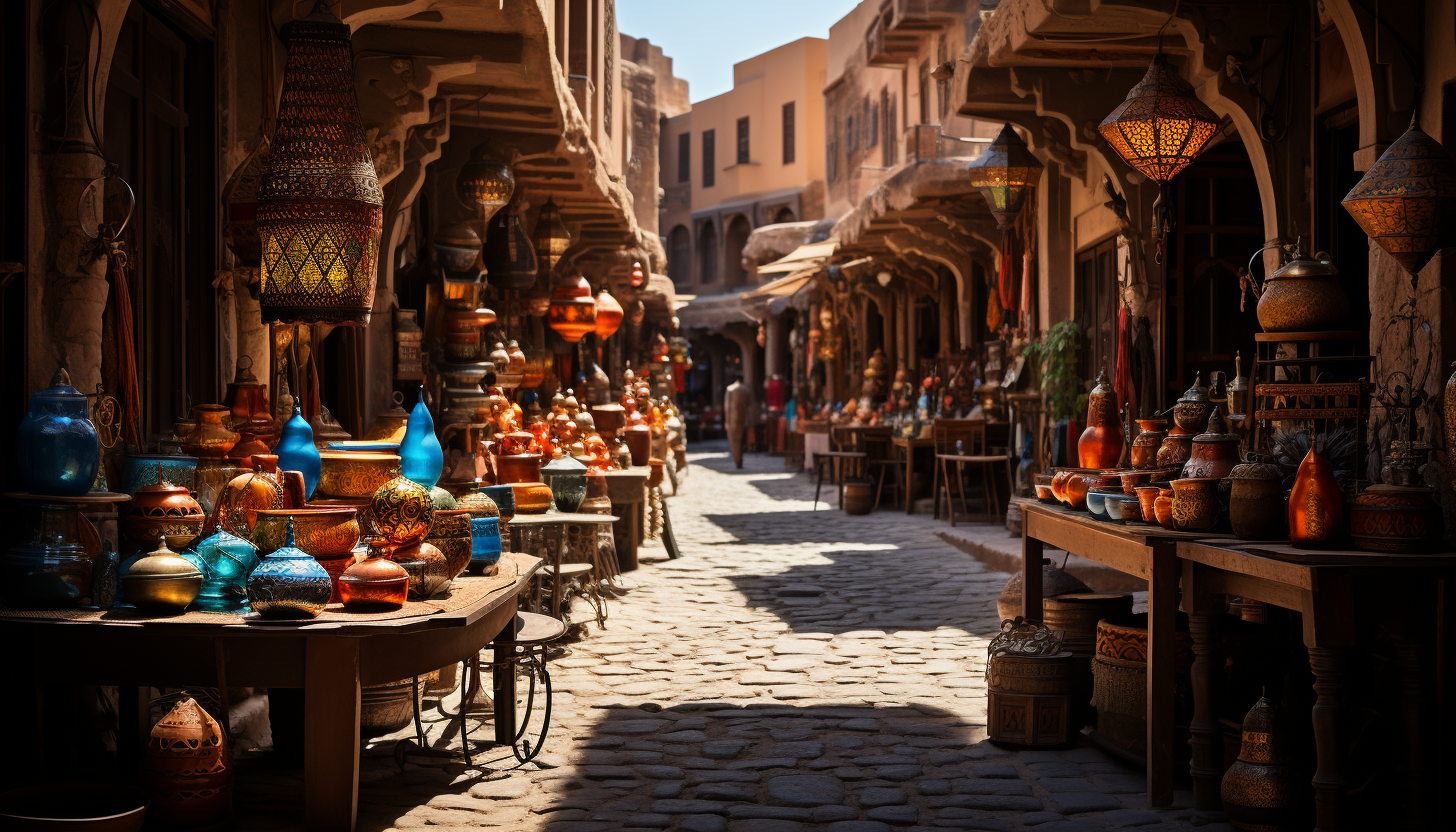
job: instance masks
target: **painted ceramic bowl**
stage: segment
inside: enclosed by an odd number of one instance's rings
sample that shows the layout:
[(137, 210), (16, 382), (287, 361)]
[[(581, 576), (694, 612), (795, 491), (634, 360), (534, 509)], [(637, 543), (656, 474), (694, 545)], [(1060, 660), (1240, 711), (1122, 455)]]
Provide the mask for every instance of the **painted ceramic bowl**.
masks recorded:
[(360, 529), (355, 509), (346, 507), (307, 508), (260, 510), (251, 540), (263, 556), (272, 553), (284, 545), (289, 517), (294, 520), (296, 547), (320, 561), (351, 556), (360, 536)]
[(1107, 495), (1104, 501), (1104, 505), (1109, 519), (1116, 522), (1136, 521), (1141, 519), (1141, 511), (1138, 498), (1124, 494)]
[(321, 453), (322, 468), (317, 490), (320, 496), (350, 499), (369, 498), (383, 485), (401, 474), (401, 457), (396, 453), (364, 452), (328, 450)]
[(390, 543), (399, 546), (406, 546), (423, 540), (429, 531), (434, 513), (434, 506), (429, 490), (399, 475), (378, 488), (372, 496), (370, 506), (376, 532)]
[(1084, 501), (1086, 509), (1096, 520), (1109, 520), (1105, 502), (1106, 498), (1114, 494), (1121, 495), (1121, 486), (1097, 486), (1087, 490)]

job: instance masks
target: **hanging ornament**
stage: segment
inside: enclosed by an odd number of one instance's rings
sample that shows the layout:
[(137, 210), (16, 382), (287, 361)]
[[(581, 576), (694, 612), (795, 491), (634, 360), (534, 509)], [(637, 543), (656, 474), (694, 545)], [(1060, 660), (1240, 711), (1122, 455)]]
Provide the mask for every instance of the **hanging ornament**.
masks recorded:
[(1410, 129), (1393, 143), (1342, 200), (1342, 204), (1368, 236), (1396, 260), (1414, 278), (1439, 249), (1451, 243), (1452, 225), (1456, 220), (1456, 167), (1441, 145), (1412, 122)]
[(634, 261), (631, 272), (631, 276), (630, 280), (631, 286), (635, 288), (640, 287), (645, 283), (645, 275), (640, 261)]
[(521, 290), (530, 288), (535, 282), (539, 268), (532, 240), (525, 230), (518, 211), (514, 202), (496, 213), (487, 224), (482, 259), (490, 285), (501, 290)]
[(980, 190), (1001, 231), (1009, 230), (1020, 212), (1028, 194), (1039, 181), (1043, 167), (1009, 123), (1004, 125), (997, 137), (969, 167), (971, 184)]
[(570, 237), (562, 222), (559, 210), (553, 200), (548, 198), (539, 213), (533, 235), (533, 241), (536, 255), (549, 274), (554, 269), (570, 244)]
[(355, 90), (350, 30), (320, 2), (311, 15), (285, 25), (281, 37), (289, 45), (277, 126), (272, 142), (272, 152), (257, 194), (257, 225), (261, 248), (261, 315), (264, 322), (368, 325), (373, 302), (382, 218), (382, 193), (362, 127)]
[(481, 226), (485, 226), (501, 208), (510, 202), (515, 188), (515, 181), (511, 168), (506, 164), (486, 158), (488, 144), (482, 144), (472, 151), (471, 159), (460, 171), (456, 180), (457, 195), (464, 204), (479, 211)]
[(482, 250), (481, 235), (468, 223), (461, 222), (439, 229), (433, 236), (432, 243), (438, 264), (448, 275), (458, 279), (471, 280), (478, 279), (479, 273), (477, 266)]
[(590, 287), (584, 277), (577, 275), (562, 280), (554, 289), (548, 311), (548, 325), (570, 343), (576, 343), (586, 334), (594, 331), (596, 327), (596, 303), (592, 297)]
[(1219, 119), (1208, 106), (1198, 99), (1191, 87), (1168, 62), (1160, 51), (1154, 58), (1144, 78), (1135, 85), (1121, 104), (1103, 120), (1098, 129), (1103, 137), (1124, 162), (1160, 184), (1165, 184), (1191, 163), (1204, 149), (1217, 131)]
[(621, 305), (604, 287), (597, 296), (595, 303), (595, 332), (598, 339), (604, 340), (611, 337), (620, 327), (624, 318), (624, 311)]

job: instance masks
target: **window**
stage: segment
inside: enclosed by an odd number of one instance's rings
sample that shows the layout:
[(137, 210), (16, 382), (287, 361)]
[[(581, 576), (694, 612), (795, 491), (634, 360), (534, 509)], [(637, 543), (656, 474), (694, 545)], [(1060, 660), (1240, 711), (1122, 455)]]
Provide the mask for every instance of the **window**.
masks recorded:
[(795, 163), (795, 105), (793, 101), (783, 105), (782, 114), (783, 164), (787, 165)]
[(928, 59), (921, 62), (919, 78), (919, 124), (925, 124), (931, 123), (930, 92), (930, 67)]
[(702, 164), (703, 168), (702, 187), (706, 188), (715, 186), (715, 130), (705, 130), (702, 135)]
[(865, 106), (867, 115), (866, 122), (866, 135), (865, 148), (870, 149), (876, 147), (879, 142), (880, 118), (880, 107), (878, 102), (871, 103), (867, 96)]
[(684, 289), (690, 285), (692, 264), (691, 259), (692, 247), (690, 233), (684, 225), (677, 225), (669, 232), (667, 249), (668, 261), (668, 274), (678, 288)]
[(837, 179), (838, 167), (837, 151), (838, 147), (837, 136), (839, 128), (838, 117), (834, 116), (831, 121), (830, 126), (826, 134), (827, 138), (826, 153), (826, 177), (828, 182), (832, 183)]
[(736, 129), (736, 164), (748, 164), (750, 160), (749, 143), (749, 117), (742, 117), (737, 120)]
[(882, 152), (882, 164), (887, 168), (897, 163), (897, 142), (898, 138), (895, 121), (894, 102), (886, 88), (881, 89), (879, 109), (884, 115), (884, 142)]
[(678, 183), (686, 183), (690, 181), (690, 157), (691, 135), (687, 132), (678, 135), (677, 151), (678, 155), (677, 163), (678, 167), (677, 178)]
[(858, 135), (856, 129), (856, 122), (854, 114), (852, 113), (846, 117), (845, 140), (845, 145), (847, 158), (858, 150)]
[(698, 246), (699, 270), (699, 284), (716, 284), (718, 277), (718, 242), (715, 224), (710, 220), (705, 222), (700, 226)]
[(1080, 371), (1095, 376), (1100, 368), (1112, 369), (1115, 362), (1117, 305), (1116, 238), (1112, 238), (1078, 253), (1076, 257), (1076, 288), (1074, 317), (1081, 329)]

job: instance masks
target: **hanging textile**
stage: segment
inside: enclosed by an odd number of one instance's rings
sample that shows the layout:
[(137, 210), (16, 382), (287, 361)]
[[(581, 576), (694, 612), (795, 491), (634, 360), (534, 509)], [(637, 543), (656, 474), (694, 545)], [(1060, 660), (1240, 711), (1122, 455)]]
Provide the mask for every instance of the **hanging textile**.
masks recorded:
[[(1032, 332), (1032, 286), (1035, 257), (1036, 229), (1034, 221), (1026, 220), (1022, 240), (1022, 267), (1020, 293), (1020, 313), (1017, 323), (1026, 334)], [(1035, 190), (1028, 195), (1028, 202), (1030, 209), (1023, 212), (1023, 216), (1035, 217)]]
[(1001, 255), (999, 263), (998, 274), (999, 299), (1002, 309), (1009, 310), (1016, 308), (1013, 295), (1014, 291), (1013, 276), (1014, 262), (1013, 255), (1016, 239), (1013, 230), (1009, 230), (1003, 233)]
[(108, 274), (110, 281), (110, 301), (108, 308), (111, 326), (116, 338), (117, 375), (118, 389), (115, 396), (121, 406), (120, 419), (123, 441), (139, 449), (143, 447), (140, 426), (140, 391), (136, 363), (133, 310), (126, 273), (127, 256), (118, 243), (112, 243), (108, 250)]
[(1125, 306), (1119, 309), (1116, 359), (1113, 386), (1121, 413), (1125, 405), (1131, 407), (1132, 413), (1137, 413), (1137, 393), (1133, 380), (1131, 363), (1132, 355), (1130, 318), (1129, 311)]

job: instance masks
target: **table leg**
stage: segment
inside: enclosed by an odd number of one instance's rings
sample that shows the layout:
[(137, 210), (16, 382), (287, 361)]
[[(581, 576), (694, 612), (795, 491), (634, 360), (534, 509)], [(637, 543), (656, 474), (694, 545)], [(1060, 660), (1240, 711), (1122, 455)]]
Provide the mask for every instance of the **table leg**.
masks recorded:
[(118, 686), (118, 714), (117, 745), (118, 759), (125, 765), (140, 765), (149, 738), (150, 722), (150, 687)]
[(1042, 577), (1043, 541), (1028, 536), (1026, 525), (1023, 521), (1023, 597), (1021, 614), (1027, 621), (1040, 622), (1043, 616), (1042, 605)]
[(1172, 765), (1174, 738), (1173, 714), (1174, 690), (1174, 644), (1178, 598), (1178, 562), (1175, 544), (1159, 543), (1152, 547), (1152, 573), (1149, 582), (1148, 608), (1149, 626), (1149, 659), (1147, 677), (1147, 776), (1150, 807), (1171, 806), (1173, 794), (1173, 776)]
[(904, 488), (906, 504), (906, 515), (915, 514), (915, 506), (913, 484), (915, 449), (913, 445), (907, 444), (905, 451), (906, 456)]
[(360, 692), (359, 641), (351, 638), (313, 636), (307, 638), (306, 649), (304, 754), (305, 758), (305, 824), (309, 830), (338, 830), (351, 832), (356, 825), (360, 750)]
[(1190, 728), (1192, 749), (1191, 775), (1193, 780), (1195, 809), (1218, 812), (1222, 807), (1220, 789), (1223, 772), (1223, 755), (1221, 729), (1215, 710), (1215, 685), (1217, 670), (1222, 664), (1221, 647), (1218, 634), (1218, 615), (1212, 604), (1214, 599), (1201, 589), (1200, 574), (1205, 567), (1190, 561), (1183, 564), (1183, 590), (1184, 604), (1189, 616), (1194, 655), (1191, 676), (1194, 710)]
[(1343, 738), (1341, 728), (1346, 657), (1340, 649), (1327, 647), (1309, 647), (1308, 651), (1312, 671), (1315, 677), (1314, 686), (1316, 700), (1311, 713), (1314, 730), (1316, 749), (1316, 771), (1312, 780), (1315, 793), (1317, 832), (1337, 832), (1344, 829), (1343, 806), (1346, 787), (1340, 761)]
[(495, 738), (497, 743), (508, 747), (513, 745), (516, 729), (516, 682), (514, 660), (516, 619), (514, 615), (492, 642), (493, 667), (492, 665)]

